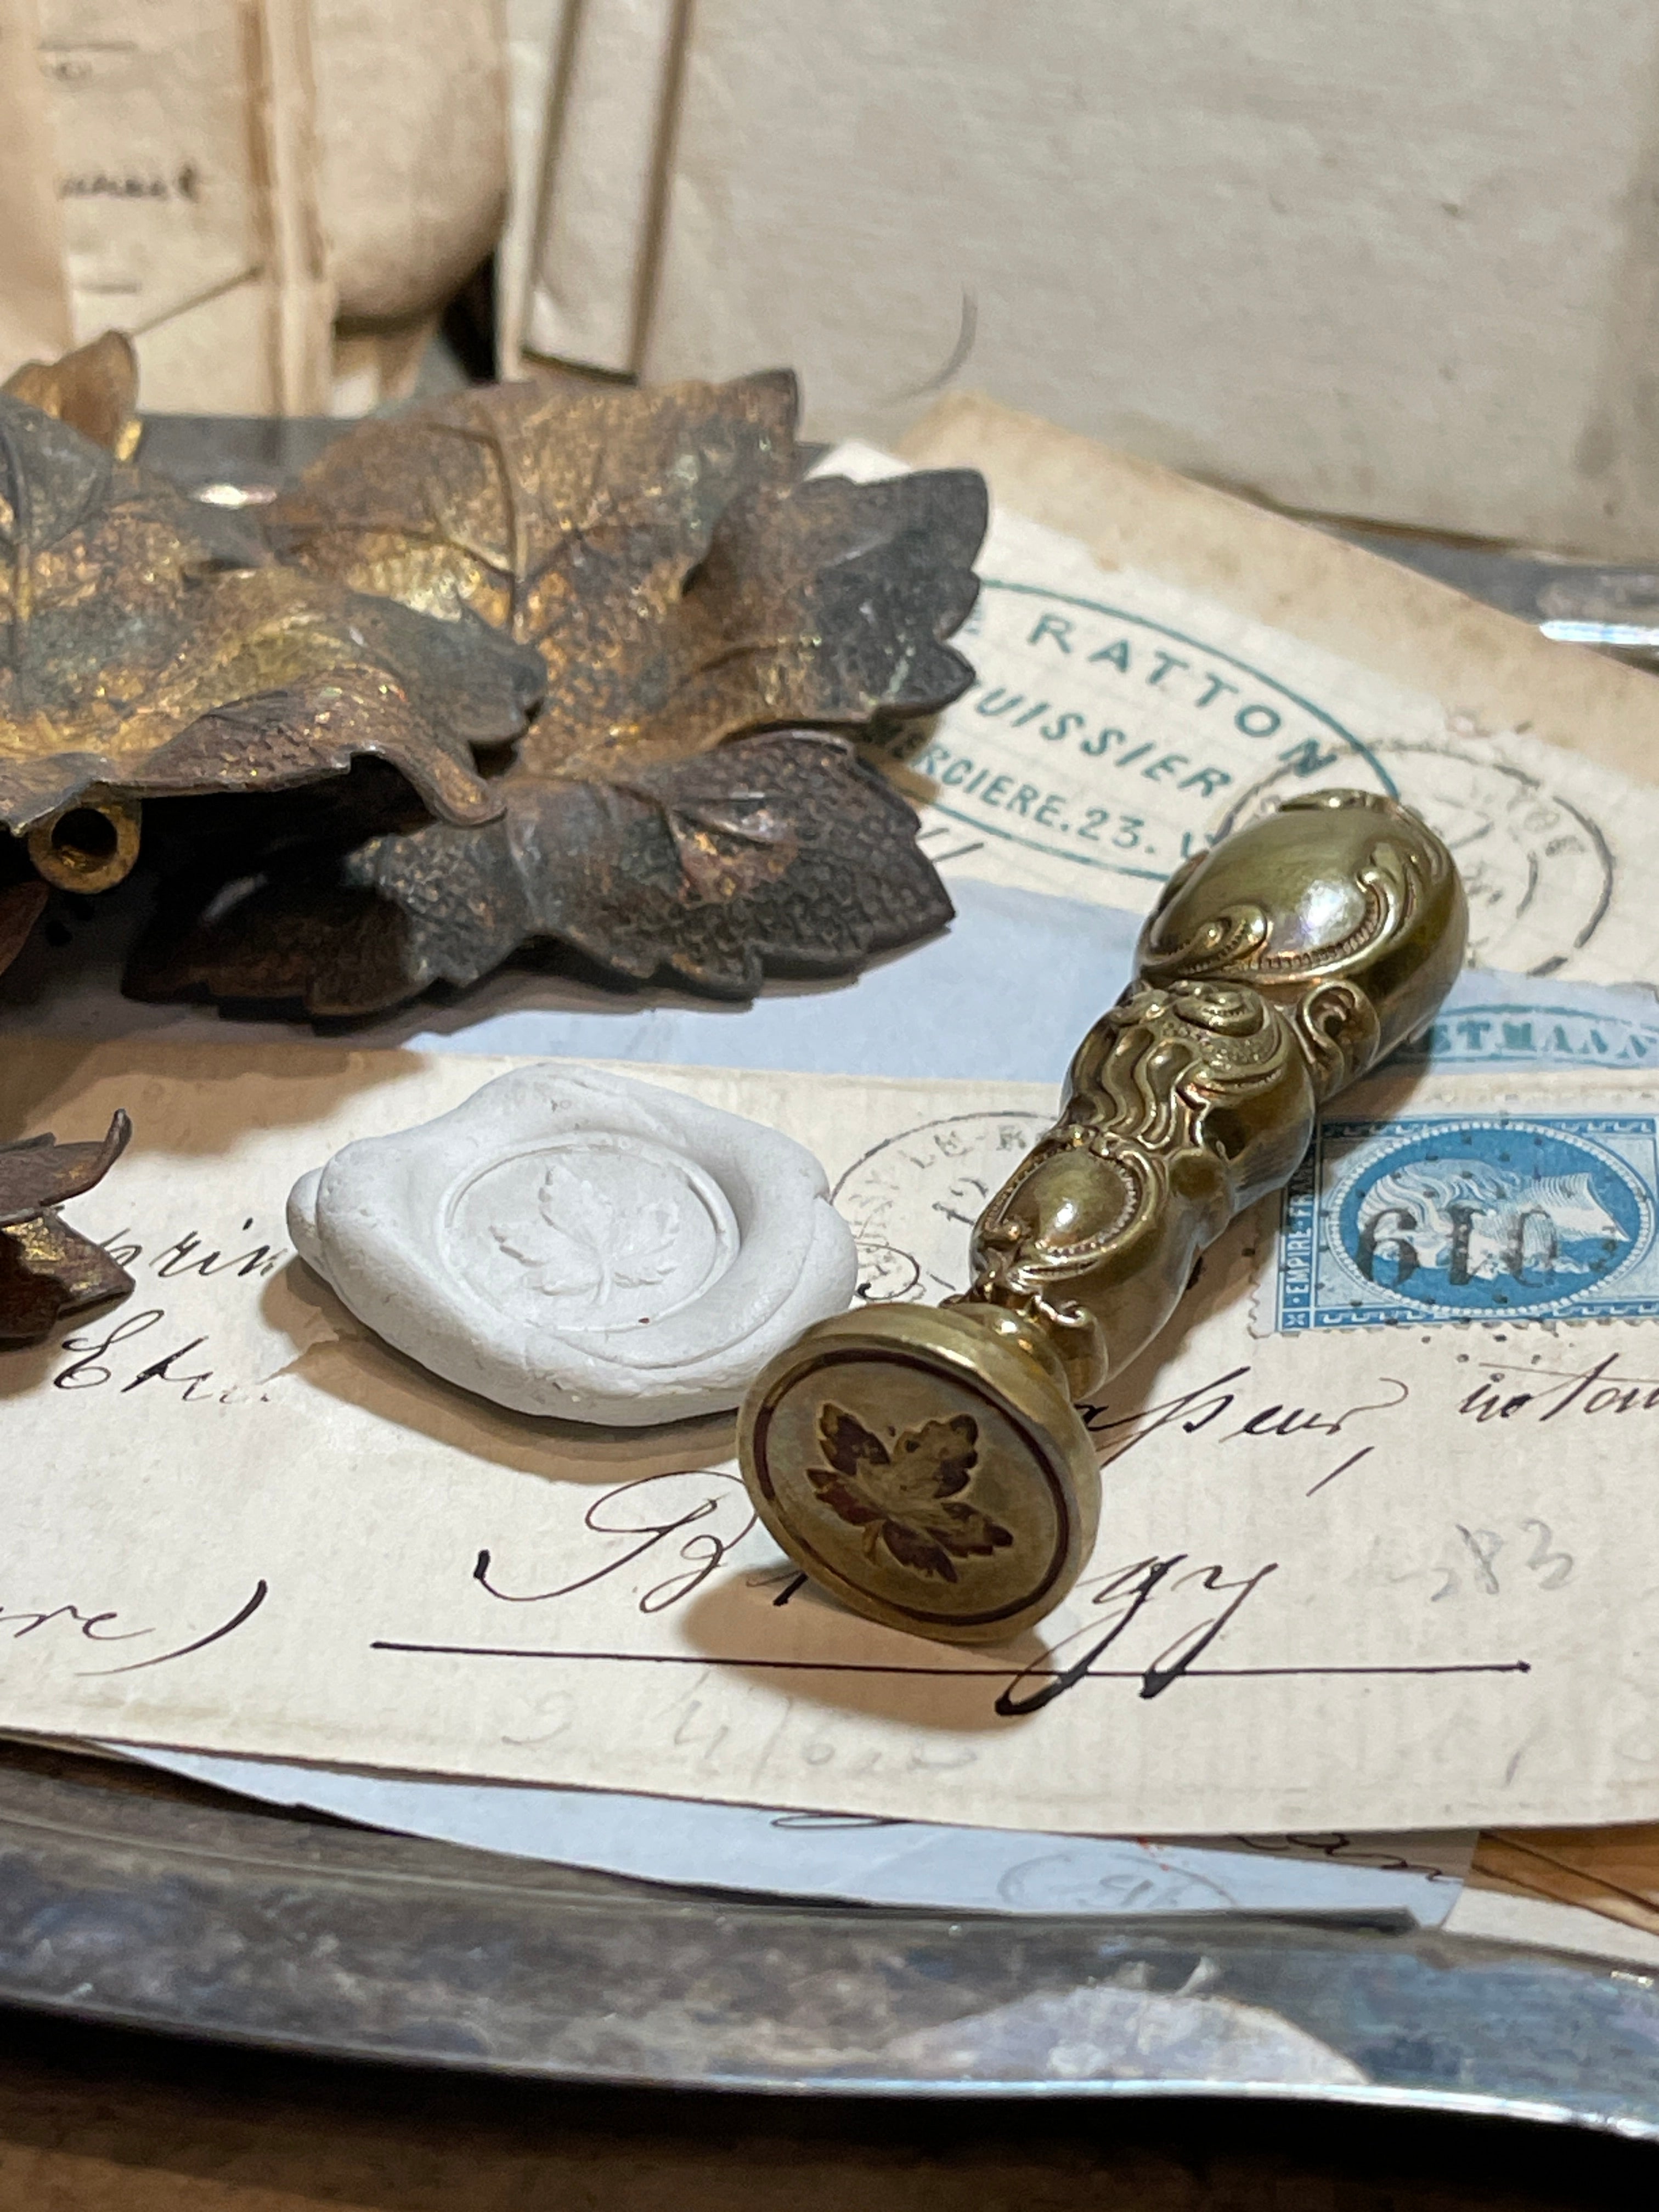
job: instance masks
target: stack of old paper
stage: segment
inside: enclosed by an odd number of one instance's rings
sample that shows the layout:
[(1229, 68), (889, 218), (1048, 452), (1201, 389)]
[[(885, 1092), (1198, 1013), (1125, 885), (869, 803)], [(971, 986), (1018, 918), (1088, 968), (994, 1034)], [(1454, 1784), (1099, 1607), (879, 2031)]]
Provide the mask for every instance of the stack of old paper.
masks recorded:
[[(135, 1297), (5, 1370), (16, 1510), (0, 1726), (127, 1747), (186, 1771), (392, 1826), (668, 1877), (1006, 1910), (1265, 1906), (1451, 1916), (1451, 1926), (1659, 1957), (1639, 1911), (1586, 1923), (1593, 1895), (1641, 1899), (1643, 1839), (1589, 1847), (1561, 1830), (1659, 1819), (1647, 1425), (1659, 1411), (1659, 907), (1651, 883), (1650, 679), (1559, 646), (1369, 557), (994, 410), (952, 409), (923, 428), (919, 452), (986, 465), (998, 495), (969, 695), (941, 719), (920, 762), (937, 791), (925, 831), (963, 907), (951, 937), (859, 979), (719, 1012), (504, 981), (465, 1011), (385, 1024), (360, 1048), (224, 1037), (199, 1017), (56, 993), (40, 961), (5, 979), (9, 1030), (49, 1031), (1, 1078), (8, 1127), (89, 1134), (121, 1103), (139, 1130), (133, 1152), (75, 1218), (125, 1257)], [(290, 1182), (343, 1140), (441, 1111), (503, 1064), (476, 1054), (560, 1052), (658, 1063), (656, 1079), (779, 1123), (817, 1150), (865, 1253), (866, 1296), (940, 1296), (962, 1283), (967, 1223), (1050, 1112), (1065, 1051), (1124, 980), (1135, 915), (1183, 850), (1281, 791), (1340, 781), (1401, 790), (1451, 836), (1475, 902), (1480, 957), (1421, 1048), (1339, 1103), (1299, 1180), (1215, 1247), (1182, 1322), (1095, 1408), (1108, 1499), (1097, 1555), (1062, 1612), (1006, 1650), (939, 1650), (848, 1617), (802, 1586), (753, 1527), (723, 1420), (626, 1436), (520, 1419), (447, 1389), (368, 1338), (289, 1254), (281, 1210)], [(1456, 1893), (1475, 1829), (1506, 1893)]]
[(353, 0), (0, 0), (0, 380), (29, 357), (51, 357), (114, 325), (137, 339), (146, 404), (151, 410), (236, 414), (358, 412), (408, 386), (445, 301), (495, 244), (507, 185), (504, 54), (493, 0), (453, 0), (410, 38), (402, 9)]
[(517, 346), (655, 380), (789, 361), (804, 372), (813, 435), (898, 439), (938, 392), (962, 380), (1135, 451), (1304, 508), (1638, 559), (1650, 555), (1656, 463), (1648, 381), (1655, 19), (1626, 0), (1579, 0), (1566, 45), (1553, 13), (1513, 0), (1424, 0), (1395, 9), (1340, 0), (1314, 9), (1226, 0), (1054, 0), (1039, 10), (884, 0), (511, 0), (526, 150), (514, 216), (521, 243), (503, 271), (504, 361)]

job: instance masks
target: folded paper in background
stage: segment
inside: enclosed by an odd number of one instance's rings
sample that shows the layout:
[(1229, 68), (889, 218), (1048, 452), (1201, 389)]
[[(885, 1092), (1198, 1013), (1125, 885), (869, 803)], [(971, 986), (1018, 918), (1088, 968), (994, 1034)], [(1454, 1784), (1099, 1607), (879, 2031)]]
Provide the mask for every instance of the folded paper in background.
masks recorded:
[[(364, 1338), (283, 1250), (279, 1207), (294, 1176), (349, 1138), (441, 1111), (501, 1064), (299, 1047), (185, 1050), (136, 1042), (88, 1049), (43, 1042), (14, 1057), (3, 1078), (9, 1121), (78, 1136), (125, 1103), (139, 1133), (121, 1170), (74, 1216), (127, 1260), (139, 1288), (125, 1306), (6, 1368), (15, 1534), (1, 1724), (15, 1729), (310, 1761), (1066, 1832), (1193, 1835), (1632, 1820), (1659, 1813), (1659, 1608), (1644, 1425), (1659, 1402), (1653, 1086), (1645, 1073), (1473, 1066), (1395, 1074), (1342, 1102), (1346, 1133), (1282, 1238), (1268, 1208), (1213, 1249), (1180, 1328), (1095, 1409), (1108, 1494), (1100, 1549), (1068, 1607), (1007, 1651), (940, 1653), (842, 1614), (800, 1585), (754, 1531), (722, 1421), (633, 1437), (514, 1419), (443, 1389)], [(960, 1283), (967, 1222), (1051, 1110), (1048, 1087), (702, 1073), (659, 1073), (697, 1096), (775, 1121), (823, 1156), (877, 1296), (939, 1295)], [(1301, 1291), (1316, 1260), (1335, 1288), (1310, 1304)]]
[(268, 414), (356, 412), (407, 394), (441, 308), (495, 241), (507, 184), (501, 25), (493, 0), (454, 0), (410, 40), (398, 9), (371, 0), (0, 0), (0, 374), (116, 325), (137, 340), (144, 404), (150, 411)]
[[(1421, 811), (1453, 847), (1470, 892), (1472, 959), (1485, 966), (1613, 982), (1659, 975), (1659, 912), (1648, 893), (1648, 855), (1659, 846), (1659, 689), (1650, 678), (1580, 648), (1546, 641), (1523, 623), (1326, 535), (982, 402), (948, 403), (913, 433), (905, 452), (915, 463), (982, 467), (997, 501), (981, 560), (981, 598), (961, 638), (977, 678), (908, 757), (934, 787), (925, 847), (950, 881), (962, 874), (1145, 911), (1176, 863), (1276, 799), (1337, 781), (1395, 793)], [(845, 446), (820, 463), (821, 471), (878, 476), (896, 465), (868, 447)]]
[(1301, 508), (1643, 560), (1653, 552), (1654, 454), (1644, 381), (1652, 343), (1645, 282), (1656, 43), (1651, 13), (1625, 0), (1581, 0), (1560, 44), (1540, 41), (1557, 19), (1505, 0), (1237, 7), (1231, 0), (1054, 0), (1041, 9), (963, 9), (953, 0), (700, 0), (684, 21), (677, 125), (661, 159), (659, 232), (645, 347), (628, 365), (650, 381), (788, 359), (804, 370), (815, 434), (892, 438), (941, 389), (965, 377), (1023, 406)]
[(0, 205), (8, 218), (0, 226), (0, 381), (29, 358), (53, 358), (74, 343), (71, 305), (64, 263), (61, 212), (55, 185), (55, 156), (46, 88), (35, 57), (40, 33), (33, 0), (0, 0)]

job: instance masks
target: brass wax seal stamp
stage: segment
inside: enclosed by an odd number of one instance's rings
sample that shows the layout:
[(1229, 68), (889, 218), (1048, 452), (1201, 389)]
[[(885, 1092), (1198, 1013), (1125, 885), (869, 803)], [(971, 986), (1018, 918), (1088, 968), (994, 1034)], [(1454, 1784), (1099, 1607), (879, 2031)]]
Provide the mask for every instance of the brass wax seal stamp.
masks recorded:
[(1200, 1256), (1242, 1209), (1287, 1181), (1308, 1146), (1319, 1107), (1425, 1026), (1462, 965), (1467, 931), (1466, 896), (1449, 850), (1412, 811), (1380, 795), (1337, 789), (1298, 797), (1187, 862), (1173, 875), (1140, 935), (1135, 981), (1085, 1038), (1072, 1064), (1060, 1121), (1024, 1158), (975, 1224), (970, 1291), (941, 1307), (874, 1304), (815, 1325), (767, 1366), (751, 1388), (738, 1420), (743, 1472), (763, 1522), (800, 1569), (854, 1609), (892, 1626), (949, 1643), (999, 1642), (1039, 1620), (1063, 1599), (1092, 1549), (1101, 1504), (1097, 1458), (1077, 1407), (1133, 1359), (1170, 1318)]

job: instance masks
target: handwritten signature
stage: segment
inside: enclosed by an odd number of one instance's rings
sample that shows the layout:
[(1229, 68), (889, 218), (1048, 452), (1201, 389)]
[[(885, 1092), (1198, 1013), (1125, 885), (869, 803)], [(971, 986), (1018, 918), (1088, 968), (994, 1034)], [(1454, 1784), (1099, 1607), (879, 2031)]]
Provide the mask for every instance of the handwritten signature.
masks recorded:
[[(684, 1601), (728, 1560), (757, 1523), (739, 1475), (728, 1469), (706, 1469), (641, 1476), (606, 1492), (586, 1508), (581, 1525), (598, 1537), (620, 1540), (622, 1548), (548, 1587), (517, 1590), (502, 1585), (491, 1550), (478, 1551), (471, 1577), (491, 1598), (506, 1603), (541, 1605), (563, 1600), (636, 1569), (643, 1559), (674, 1566), (665, 1576), (654, 1573), (633, 1599), (638, 1613), (649, 1617)], [(1092, 1577), (1079, 1585), (1078, 1594), (1093, 1617), (1030, 1667), (1014, 1671), (994, 1704), (999, 1717), (1017, 1717), (1036, 1712), (1079, 1685), (1154, 1607), (1161, 1620), (1186, 1592), (1199, 1613), (1171, 1637), (1166, 1629), (1156, 1655), (1132, 1670), (1144, 1699), (1160, 1697), (1194, 1666), (1279, 1565), (1271, 1560), (1248, 1575), (1231, 1575), (1220, 1563), (1203, 1564), (1179, 1553), (1149, 1557)], [(805, 1577), (788, 1568), (771, 1605), (783, 1607), (805, 1586)], [(751, 1586), (768, 1586), (778, 1579), (777, 1569), (750, 1577)]]
[[(1183, 1629), (1142, 1667), (1129, 1670), (1139, 1678), (1139, 1697), (1146, 1701), (1161, 1696), (1192, 1668), (1279, 1564), (1270, 1560), (1249, 1573), (1230, 1577), (1221, 1564), (1190, 1565), (1187, 1553), (1151, 1556), (1079, 1583), (1075, 1595), (1110, 1624), (1097, 1636), (1098, 1619), (1060, 1639), (1040, 1662), (1021, 1670), (995, 1699), (994, 1710), (1001, 1717), (1024, 1717), (1040, 1711), (1091, 1676), (1101, 1658), (1122, 1639), (1154, 1603), (1190, 1589), (1225, 1600)], [(1062, 1656), (1089, 1638), (1086, 1649), (1067, 1662)]]
[[(509, 1591), (495, 1582), (491, 1550), (479, 1550), (472, 1571), (474, 1580), (492, 1597), (513, 1604), (539, 1604), (569, 1596), (625, 1571), (649, 1555), (670, 1546), (665, 1556), (684, 1563), (684, 1571), (669, 1574), (635, 1598), (637, 1611), (649, 1617), (690, 1596), (724, 1562), (757, 1525), (757, 1517), (739, 1474), (717, 1468), (654, 1474), (634, 1479), (596, 1499), (583, 1516), (583, 1526), (599, 1536), (623, 1539), (630, 1547), (551, 1589), (526, 1592)], [(700, 1526), (725, 1514), (728, 1525), (725, 1531)], [(693, 1529), (676, 1548), (672, 1540)]]

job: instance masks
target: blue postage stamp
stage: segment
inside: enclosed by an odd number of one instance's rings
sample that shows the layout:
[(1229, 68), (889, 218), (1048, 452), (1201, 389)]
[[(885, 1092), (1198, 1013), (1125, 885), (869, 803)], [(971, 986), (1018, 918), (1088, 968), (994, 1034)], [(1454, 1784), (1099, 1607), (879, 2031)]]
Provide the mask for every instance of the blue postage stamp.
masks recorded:
[(1279, 1330), (1538, 1318), (1631, 1318), (1659, 1315), (1659, 1122), (1650, 1114), (1507, 1116), (1449, 1113), (1426, 1118), (1327, 1120), (1285, 1194), (1277, 1261), (1276, 1318)]

